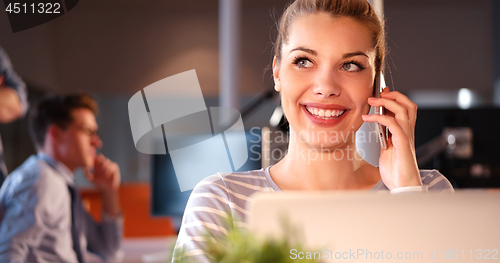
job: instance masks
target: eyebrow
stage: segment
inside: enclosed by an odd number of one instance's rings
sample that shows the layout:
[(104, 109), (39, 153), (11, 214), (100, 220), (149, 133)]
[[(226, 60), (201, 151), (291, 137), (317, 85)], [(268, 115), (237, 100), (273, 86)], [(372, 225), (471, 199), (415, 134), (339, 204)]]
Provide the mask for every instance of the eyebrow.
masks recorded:
[[(302, 51), (316, 56), (317, 54), (318, 53), (314, 50), (307, 48), (302, 47), (298, 47), (293, 49), (289, 52), (298, 51)], [(364, 56), (368, 58), (370, 58), (366, 54), (360, 51), (356, 51), (356, 52), (347, 53), (342, 56), (343, 59), (352, 57), (362, 55), (360, 56)]]
[(344, 54), (343, 56), (344, 60), (346, 58), (357, 56), (364, 56), (368, 58), (369, 58), (368, 55), (367, 55), (364, 53), (360, 51), (356, 51), (358, 52), (353, 52)]
[(290, 53), (294, 51), (302, 51), (313, 55), (317, 55), (317, 52), (311, 49), (306, 48), (302, 47), (298, 47), (293, 49), (290, 51)]

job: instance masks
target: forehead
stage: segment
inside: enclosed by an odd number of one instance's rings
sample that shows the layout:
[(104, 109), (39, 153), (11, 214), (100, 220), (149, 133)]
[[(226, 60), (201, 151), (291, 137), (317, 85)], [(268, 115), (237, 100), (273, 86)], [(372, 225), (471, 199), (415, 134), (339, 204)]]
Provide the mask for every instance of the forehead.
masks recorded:
[(72, 124), (83, 126), (90, 128), (97, 128), (97, 124), (96, 121), (95, 116), (91, 110), (84, 108), (79, 108), (72, 110), (73, 123)]
[(316, 14), (308, 14), (297, 17), (292, 22), (289, 29), (288, 41), (284, 46), (284, 51), (288, 51), (298, 46), (301, 46), (316, 49), (319, 53), (326, 52), (336, 51), (346, 53), (357, 51), (367, 51), (374, 50), (373, 35), (369, 28), (361, 23), (351, 18), (345, 17), (335, 18), (326, 13), (318, 13)]

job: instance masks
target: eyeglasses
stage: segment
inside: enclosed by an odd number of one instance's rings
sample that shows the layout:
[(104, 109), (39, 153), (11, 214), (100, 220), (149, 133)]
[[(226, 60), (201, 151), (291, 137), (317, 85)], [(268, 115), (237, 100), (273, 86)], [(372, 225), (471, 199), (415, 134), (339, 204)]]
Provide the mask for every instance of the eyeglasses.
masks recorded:
[(84, 127), (77, 127), (75, 126), (76, 129), (86, 134), (90, 137), (92, 137), (96, 135), (99, 136), (99, 133), (97, 129), (94, 129), (96, 130), (90, 128)]

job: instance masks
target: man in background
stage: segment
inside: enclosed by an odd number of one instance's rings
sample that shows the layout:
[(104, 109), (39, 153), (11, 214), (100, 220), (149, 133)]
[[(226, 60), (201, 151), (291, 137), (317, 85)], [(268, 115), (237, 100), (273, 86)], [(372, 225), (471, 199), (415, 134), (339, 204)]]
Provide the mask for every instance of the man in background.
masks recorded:
[[(0, 46), (0, 124), (4, 124), (9, 123), (23, 116), (28, 108), (26, 88), (26, 85), (13, 69), (11, 62), (4, 50)], [(0, 187), (8, 173), (4, 161), (2, 142), (0, 136)]]
[[(95, 152), (103, 145), (97, 133), (98, 128), (95, 117), (98, 110), (96, 102), (85, 93), (65, 96), (49, 96), (42, 99), (33, 106), (29, 116), (30, 135), (39, 153), (30, 157), (18, 168), (9, 175), (0, 189), (0, 262), (95, 262), (92, 256), (98, 255), (101, 259), (110, 262), (116, 262), (121, 241), (122, 231), (122, 221), (118, 198), (118, 190), (120, 183), (120, 173), (118, 165), (102, 155)], [(103, 219), (101, 223), (96, 223), (84, 208), (74, 183), (74, 171), (79, 167), (83, 168), (87, 178), (101, 193), (103, 204)]]

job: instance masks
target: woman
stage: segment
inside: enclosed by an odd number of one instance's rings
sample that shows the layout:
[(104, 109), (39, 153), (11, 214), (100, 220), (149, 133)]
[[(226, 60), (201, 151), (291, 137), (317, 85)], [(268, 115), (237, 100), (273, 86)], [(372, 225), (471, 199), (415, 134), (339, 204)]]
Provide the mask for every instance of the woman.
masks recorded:
[[(254, 192), (275, 192), (291, 190), (360, 190), (401, 192), (434, 190), (453, 192), (452, 186), (439, 172), (419, 170), (416, 161), (414, 145), (414, 131), (417, 106), (403, 94), (385, 89), (380, 98), (373, 98), (374, 78), (381, 70), (384, 60), (385, 44), (383, 27), (370, 5), (364, 0), (297, 0), (285, 10), (280, 22), (273, 63), (273, 74), (276, 91), (280, 92), (283, 111), (290, 125), (290, 141), (287, 155), (274, 166), (260, 170), (240, 173), (214, 175), (204, 180), (194, 189), (187, 206), (176, 247), (176, 253), (182, 249), (196, 262), (208, 262), (203, 251), (203, 233), (209, 231), (219, 237), (227, 232), (222, 223), (227, 211), (240, 220), (235, 223), (243, 226), (247, 212), (244, 206)], [(355, 140), (350, 136), (360, 128), (363, 122), (377, 122), (389, 128), (388, 148), (381, 151), (378, 169), (362, 159), (357, 152)], [(367, 115), (371, 106), (384, 106), (388, 115)]]

